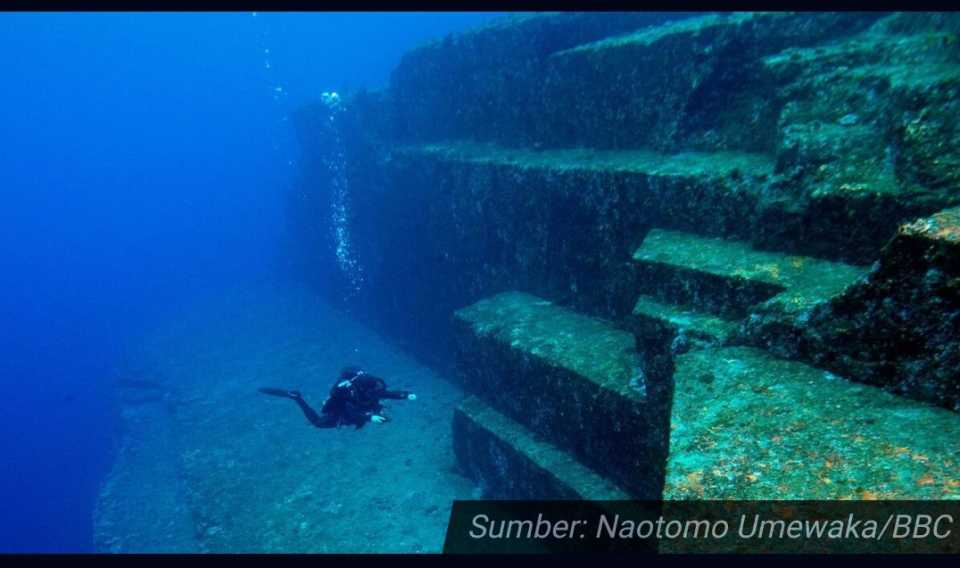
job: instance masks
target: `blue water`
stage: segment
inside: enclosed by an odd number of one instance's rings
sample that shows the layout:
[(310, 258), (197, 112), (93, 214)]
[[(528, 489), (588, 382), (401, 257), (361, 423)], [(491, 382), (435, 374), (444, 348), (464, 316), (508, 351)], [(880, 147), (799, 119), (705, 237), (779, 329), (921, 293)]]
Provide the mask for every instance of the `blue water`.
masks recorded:
[(430, 38), (478, 24), (495, 14), (312, 14), (239, 13), (233, 14), (0, 14), (0, 126), (0, 260), (0, 382), (5, 396), (0, 414), (0, 503), (0, 551), (89, 551), (92, 546), (91, 517), (97, 489), (110, 464), (119, 426), (110, 383), (126, 348), (160, 316), (222, 287), (269, 282), (284, 279), (282, 190), (296, 170), (297, 150), (288, 116), (292, 109), (327, 90), (382, 86), (401, 53)]

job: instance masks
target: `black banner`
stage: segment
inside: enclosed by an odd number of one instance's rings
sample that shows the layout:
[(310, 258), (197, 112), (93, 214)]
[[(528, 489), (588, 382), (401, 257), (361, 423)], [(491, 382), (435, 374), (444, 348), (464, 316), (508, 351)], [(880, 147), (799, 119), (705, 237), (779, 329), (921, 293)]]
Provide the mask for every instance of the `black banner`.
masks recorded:
[(456, 501), (453, 507), (443, 552), (464, 554), (511, 553), (633, 552), (650, 554), (739, 553), (960, 554), (960, 501), (546, 501)]

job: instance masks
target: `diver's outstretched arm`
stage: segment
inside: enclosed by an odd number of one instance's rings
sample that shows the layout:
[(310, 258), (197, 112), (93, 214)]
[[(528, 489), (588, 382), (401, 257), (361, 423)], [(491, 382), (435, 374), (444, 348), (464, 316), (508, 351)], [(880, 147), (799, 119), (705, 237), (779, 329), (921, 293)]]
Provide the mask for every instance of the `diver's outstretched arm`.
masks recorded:
[(380, 398), (387, 399), (408, 399), (413, 400), (417, 397), (408, 391), (388, 391), (384, 391), (380, 394)]

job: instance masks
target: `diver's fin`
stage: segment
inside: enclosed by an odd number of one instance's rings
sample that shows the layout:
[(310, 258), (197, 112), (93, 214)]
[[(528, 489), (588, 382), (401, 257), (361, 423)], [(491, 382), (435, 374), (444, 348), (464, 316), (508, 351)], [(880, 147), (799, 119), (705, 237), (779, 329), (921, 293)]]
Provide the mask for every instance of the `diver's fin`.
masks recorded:
[(276, 388), (269, 388), (265, 387), (263, 388), (258, 388), (259, 392), (266, 394), (275, 396), (279, 396), (289, 398), (296, 398), (297, 394), (293, 394), (297, 391), (290, 391), (282, 389)]

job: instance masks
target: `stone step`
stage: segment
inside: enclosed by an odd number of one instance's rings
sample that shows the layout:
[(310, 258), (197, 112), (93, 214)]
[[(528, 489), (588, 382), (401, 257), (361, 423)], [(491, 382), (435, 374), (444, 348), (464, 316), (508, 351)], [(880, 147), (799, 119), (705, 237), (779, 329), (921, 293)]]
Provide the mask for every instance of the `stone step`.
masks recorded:
[(755, 250), (746, 242), (703, 237), (683, 232), (654, 229), (649, 232), (633, 256), (639, 265), (642, 292), (651, 294), (662, 302), (691, 305), (709, 312), (735, 318), (744, 317), (751, 307), (764, 301), (766, 309), (794, 313), (804, 311), (839, 294), (866, 273), (865, 268), (808, 257)]
[(428, 157), (449, 161), (537, 170), (548, 170), (552, 172), (580, 171), (640, 174), (652, 177), (708, 178), (713, 179), (735, 176), (765, 178), (771, 174), (774, 164), (771, 157), (761, 154), (737, 152), (685, 152), (673, 154), (665, 154), (645, 149), (621, 150), (606, 150), (586, 148), (564, 149), (555, 148), (539, 150), (524, 148), (512, 148), (489, 143), (478, 143), (467, 141), (455, 141), (444, 143), (397, 148), (396, 153)]
[(866, 78), (880, 78), (888, 80), (891, 87), (911, 89), (920, 86), (930, 87), (946, 81), (955, 82), (960, 61), (960, 47), (953, 32), (928, 29), (921, 33), (892, 33), (883, 29), (883, 19), (872, 28), (860, 34), (813, 46), (791, 47), (763, 59), (764, 67), (779, 77), (791, 80), (801, 76), (814, 76), (835, 81), (861, 81)]
[(554, 53), (551, 57), (565, 57), (588, 53), (602, 52), (606, 50), (633, 47), (649, 47), (661, 42), (689, 44), (698, 40), (705, 43), (711, 41), (717, 34), (737, 29), (747, 24), (766, 21), (772, 22), (783, 19), (786, 14), (738, 12), (738, 13), (710, 14), (667, 23), (661, 25), (591, 42)]
[(843, 66), (847, 70), (864, 66), (889, 64), (926, 64), (932, 62), (947, 62), (958, 54), (956, 43), (949, 32), (936, 31), (920, 34), (894, 34), (868, 31), (849, 38), (810, 47), (791, 47), (763, 59), (764, 66), (772, 72), (787, 76)]
[(455, 313), (459, 377), (467, 390), (483, 398), (490, 405), (553, 444), (571, 451), (578, 459), (638, 497), (657, 498), (660, 494), (666, 446), (667, 378), (644, 374), (633, 335), (598, 319), (587, 317), (532, 295), (519, 292), (507, 292), (480, 301)]
[(545, 441), (516, 422), (498, 412), (475, 397), (469, 397), (454, 411), (453, 426), (453, 441), (459, 467), (469, 478), (478, 483), (485, 498), (504, 499), (555, 499), (608, 500), (629, 499), (629, 495), (614, 484), (580, 463), (570, 454)]
[(932, 63), (900, 64), (885, 64), (871, 65), (855, 68), (849, 70), (849, 77), (854, 80), (872, 80), (881, 82), (896, 90), (907, 91), (922, 91), (940, 88), (955, 88), (960, 82), (960, 64), (945, 62), (936, 62)]
[(564, 140), (567, 145), (620, 148), (641, 146), (666, 150), (676, 148), (681, 138), (701, 148), (767, 151), (773, 146), (777, 109), (771, 102), (773, 82), (758, 80), (761, 59), (786, 48), (814, 45), (832, 37), (843, 37), (868, 28), (880, 15), (808, 13), (726, 13), (689, 18), (582, 45), (556, 53), (547, 59), (538, 106), (532, 112), (542, 112), (544, 117), (536, 122), (543, 140)]
[(694, 16), (676, 13), (568, 14), (521, 16), (428, 44), (405, 55), (390, 79), (397, 135), (408, 144), (466, 137), (530, 146), (538, 143), (554, 147), (584, 146), (602, 148), (654, 147), (663, 150), (676, 150), (678, 129), (701, 133), (704, 147), (755, 150), (769, 142), (768, 129), (758, 135), (764, 120), (737, 128), (725, 128), (717, 141), (707, 134), (716, 124), (703, 125), (702, 119), (733, 110), (755, 109), (762, 96), (715, 99), (715, 86), (744, 78), (761, 58), (791, 46), (806, 46), (862, 31), (878, 19), (879, 14), (817, 13), (747, 13)]
[(647, 340), (654, 340), (659, 337), (661, 342), (669, 342), (671, 346), (670, 351), (675, 354), (683, 353), (691, 348), (723, 344), (737, 329), (738, 321), (725, 319), (690, 307), (660, 302), (651, 296), (644, 295), (638, 298), (632, 313), (634, 334)]
[[(630, 226), (649, 224), (654, 218), (672, 227), (687, 230), (697, 229), (708, 234), (726, 235), (732, 232), (748, 236), (750, 228), (738, 220), (751, 217), (774, 168), (773, 157), (759, 154), (736, 152), (687, 152), (667, 154), (646, 150), (543, 149), (509, 148), (493, 144), (456, 141), (447, 143), (404, 147), (393, 152), (391, 161), (398, 177), (418, 179), (424, 171), (450, 178), (459, 185), (469, 184), (475, 194), (484, 191), (506, 192), (516, 209), (518, 201), (535, 203), (538, 216), (551, 211), (561, 202), (575, 199), (578, 212), (571, 220), (570, 210), (564, 210), (567, 231), (571, 221), (586, 216), (602, 215), (613, 230), (629, 230)], [(604, 254), (597, 243), (593, 254)], [(590, 218), (591, 227), (598, 225)]]
[(671, 422), (670, 448), (664, 499), (812, 499), (960, 499), (960, 447), (955, 443), (960, 433), (960, 415), (947, 410), (904, 399), (871, 386), (857, 384), (802, 363), (774, 358), (766, 352), (748, 347), (726, 347), (692, 351), (677, 358)]
[(391, 75), (390, 90), (395, 100), (391, 113), (399, 138), (408, 142), (449, 139), (468, 135), (505, 140), (517, 140), (527, 136), (525, 130), (536, 80), (530, 80), (539, 75), (549, 54), (598, 39), (689, 16), (684, 13), (648, 12), (594, 13), (518, 14), (495, 20), (486, 25), (432, 41), (405, 54)]

